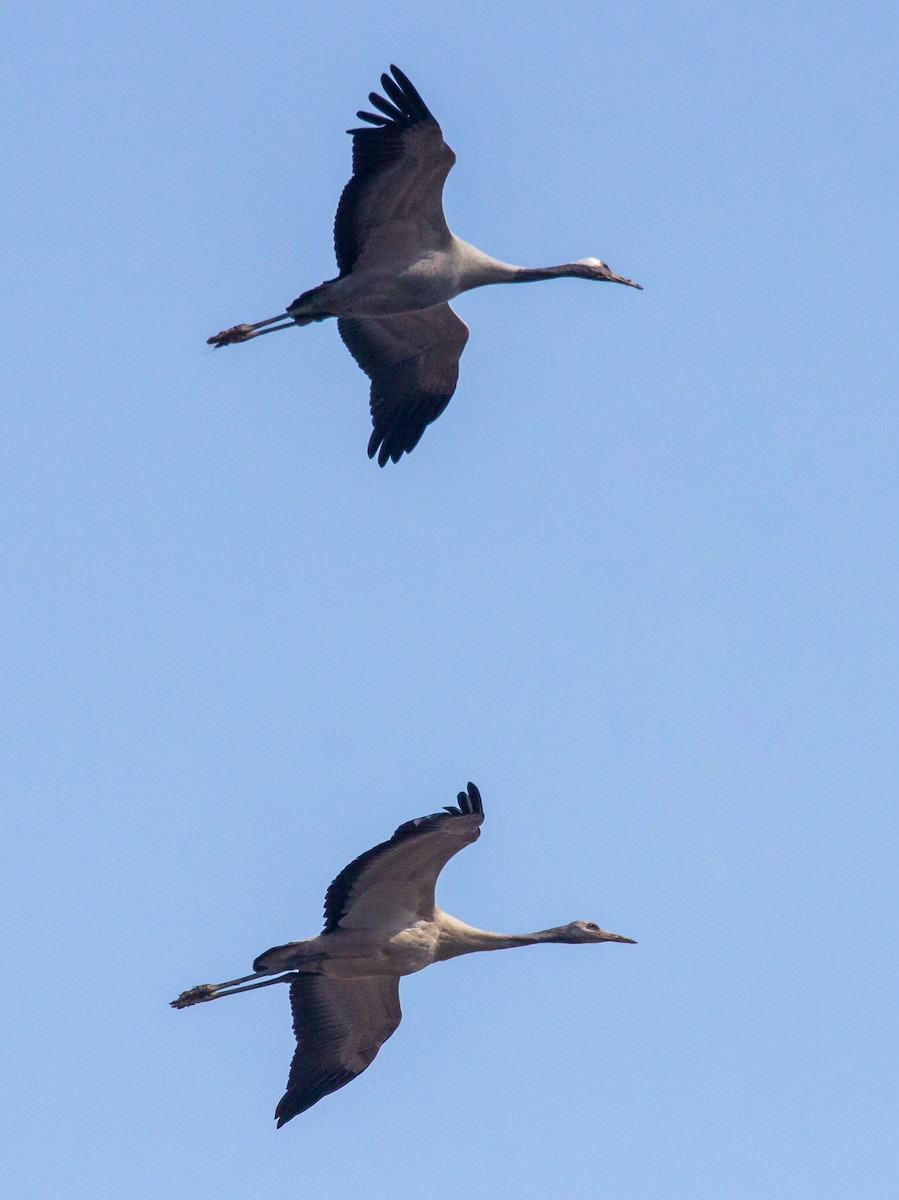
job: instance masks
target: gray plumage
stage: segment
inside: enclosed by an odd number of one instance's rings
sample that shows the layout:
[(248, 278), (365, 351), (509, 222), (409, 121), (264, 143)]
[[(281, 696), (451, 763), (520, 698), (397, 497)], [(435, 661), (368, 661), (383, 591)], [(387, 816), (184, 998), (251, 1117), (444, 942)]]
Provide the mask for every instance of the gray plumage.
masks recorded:
[(445, 179), (456, 160), (431, 112), (405, 74), (395, 66), (380, 78), (386, 97), (370, 93), (375, 112), (361, 111), (356, 115), (368, 124), (349, 131), (353, 136), (353, 174), (340, 197), (333, 236), (340, 275), (300, 295), (281, 315), (259, 322), (230, 327), (207, 340), (218, 348), (282, 329), (337, 317), (340, 337), (371, 382), (370, 405), (373, 428), (367, 452), (383, 466), (415, 448), (426, 427), (446, 409), (458, 382), (459, 360), (468, 338), (468, 329), (447, 302), (464, 291), (494, 283), (516, 283), (568, 277), (641, 286), (612, 272), (605, 263), (591, 257), (547, 268), (522, 268), (496, 260), (454, 236), (447, 226), (441, 201)]
[(279, 1127), (364, 1071), (400, 1023), (399, 978), (437, 962), (468, 953), (544, 943), (633, 943), (631, 939), (605, 931), (594, 923), (579, 921), (533, 933), (507, 935), (481, 930), (463, 923), (438, 909), (434, 895), (437, 876), (451, 857), (478, 838), (484, 812), (478, 789), (471, 783), (458, 796), (456, 806), (402, 824), (389, 839), (362, 854), (339, 873), (326, 892), (323, 933), (313, 938), (274, 947), (256, 958), (251, 975), (213, 985), (204, 984), (182, 993), (172, 1004), (175, 1009), (279, 983), (289, 983), (294, 1033), (298, 1039), (286, 1090), (274, 1113)]

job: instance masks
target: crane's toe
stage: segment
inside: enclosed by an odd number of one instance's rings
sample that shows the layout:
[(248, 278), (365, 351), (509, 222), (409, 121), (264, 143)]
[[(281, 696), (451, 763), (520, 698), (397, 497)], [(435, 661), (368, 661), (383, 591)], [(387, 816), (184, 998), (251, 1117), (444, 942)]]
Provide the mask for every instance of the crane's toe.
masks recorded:
[(213, 336), (207, 339), (207, 344), (220, 348), (230, 344), (244, 341), (253, 335), (253, 327), (246, 324), (241, 324), (220, 332)]
[(170, 1002), (170, 1006), (174, 1008), (179, 1009), (214, 998), (217, 990), (216, 985), (204, 984), (195, 987), (181, 993), (178, 998)]

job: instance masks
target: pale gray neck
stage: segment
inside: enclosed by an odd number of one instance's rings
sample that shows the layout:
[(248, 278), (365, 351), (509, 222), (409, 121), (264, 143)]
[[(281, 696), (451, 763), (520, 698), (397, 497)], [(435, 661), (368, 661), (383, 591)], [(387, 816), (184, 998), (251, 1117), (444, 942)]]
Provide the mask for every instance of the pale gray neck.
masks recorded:
[(451, 256), (454, 260), (459, 292), (497, 283), (523, 283), (570, 277), (596, 279), (595, 268), (584, 262), (574, 262), (544, 267), (526, 268), (503, 262), (488, 255), (474, 246), (453, 236)]
[(495, 259), (472, 245), (453, 237), (453, 251), (457, 266), (460, 292), (498, 283), (514, 283), (536, 281), (572, 276), (589, 277), (588, 271), (583, 264), (573, 263), (537, 268), (524, 268)]
[(580, 263), (571, 263), (545, 267), (526, 268), (504, 263), (481, 254), (477, 260), (467, 262), (464, 274), (462, 290), (471, 290), (478, 287), (501, 283), (522, 283), (572, 277), (592, 279), (589, 268)]
[(512, 934), (504, 934), (481, 930), (467, 925), (443, 913), (439, 913), (440, 935), (437, 958), (444, 959), (475, 952), (505, 949), (558, 941), (564, 931), (560, 926), (530, 933)]

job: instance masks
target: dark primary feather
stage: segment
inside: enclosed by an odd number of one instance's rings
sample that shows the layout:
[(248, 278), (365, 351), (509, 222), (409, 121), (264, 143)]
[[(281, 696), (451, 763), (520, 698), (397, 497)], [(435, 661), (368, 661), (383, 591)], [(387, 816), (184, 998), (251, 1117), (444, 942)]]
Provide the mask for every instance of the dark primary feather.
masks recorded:
[[(397, 829), (389, 840), (379, 844), (358, 857), (345, 867), (332, 882), (327, 890), (324, 909), (325, 931), (332, 932), (338, 929), (351, 897), (354, 886), (361, 881), (366, 869), (397, 847), (445, 828), (460, 817), (476, 815), (483, 819), (483, 807), (480, 794), (475, 784), (468, 782), (467, 792), (459, 792), (456, 806), (447, 806), (442, 812), (428, 815), (405, 822)], [(460, 849), (460, 845), (447, 848), (444, 862)], [(471, 840), (476, 840), (480, 833), (476, 829)]]
[(382, 318), (338, 318), (339, 335), (358, 364), (371, 380), (370, 401), (373, 429), (368, 448), (369, 457), (378, 456), (379, 465), (384, 466), (388, 460), (395, 461), (415, 447), (427, 426), (439, 417), (448, 405), (458, 382), (459, 360), (469, 336), (468, 328), (446, 303), (429, 309)]
[[(412, 84), (400, 69), (391, 65), (392, 77), (384, 73), (381, 80), (389, 101), (373, 92), (369, 100), (380, 113), (358, 112), (358, 117), (369, 125), (347, 131), (353, 135), (353, 174), (343, 191), (338, 205), (334, 228), (335, 250), (341, 278), (351, 272), (370, 232), (382, 218), (388, 219), (403, 213), (385, 207), (385, 202), (402, 205), (403, 194), (408, 192), (418, 209), (444, 225), (441, 197), (443, 183), (455, 160), (455, 155), (443, 140), (440, 127)], [(392, 198), (378, 193), (375, 184), (389, 182), (378, 178), (393, 167), (401, 172), (403, 185)]]
[(355, 979), (338, 979), (299, 972), (289, 986), (293, 1025), (298, 1045), (291, 1064), (287, 1088), (275, 1111), (278, 1127), (309, 1108), (322, 1098), (344, 1086), (370, 1065), (381, 1046), (397, 1028), (401, 1018), (397, 977), (372, 976)]

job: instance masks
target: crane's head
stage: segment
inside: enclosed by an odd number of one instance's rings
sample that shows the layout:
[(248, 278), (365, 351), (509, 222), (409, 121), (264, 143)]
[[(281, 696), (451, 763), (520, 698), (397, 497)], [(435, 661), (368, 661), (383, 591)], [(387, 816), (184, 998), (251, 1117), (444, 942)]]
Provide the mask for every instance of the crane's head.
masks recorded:
[(606, 263), (595, 258), (588, 257), (576, 261), (574, 265), (583, 269), (583, 277), (589, 279), (597, 281), (607, 281), (622, 284), (643, 290), (641, 285), (629, 279), (617, 275), (610, 269)]
[(572, 922), (561, 928), (558, 940), (568, 943), (616, 942), (631, 944), (636, 944), (636, 940), (604, 930), (595, 923), (580, 920)]

